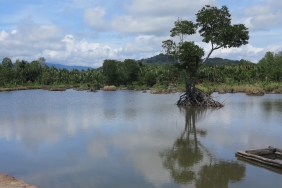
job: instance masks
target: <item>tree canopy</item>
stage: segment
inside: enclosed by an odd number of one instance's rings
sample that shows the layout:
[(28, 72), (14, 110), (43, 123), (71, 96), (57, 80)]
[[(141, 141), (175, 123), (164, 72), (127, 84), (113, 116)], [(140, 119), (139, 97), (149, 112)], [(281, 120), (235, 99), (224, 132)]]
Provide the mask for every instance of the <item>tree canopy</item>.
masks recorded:
[(282, 53), (281, 51), (277, 53), (276, 54), (272, 52), (266, 52), (265, 56), (260, 60), (258, 64), (261, 69), (262, 69), (261, 72), (263, 75), (267, 80), (269, 79), (277, 81), (281, 81), (282, 75)]
[(11, 68), (13, 67), (13, 64), (11, 59), (7, 57), (5, 57), (4, 59), (3, 57), (2, 64), (3, 66)]
[(217, 49), (224, 48), (239, 47), (242, 45), (248, 44), (249, 35), (248, 34), (248, 28), (243, 24), (237, 24), (231, 25), (231, 15), (228, 9), (225, 5), (220, 9), (207, 5), (201, 9), (196, 15), (196, 21), (199, 28), (199, 34), (203, 37), (202, 41), (207, 43), (211, 43), (212, 47), (209, 53), (205, 59), (204, 58), (203, 64), (207, 60), (213, 51)]
[[(240, 47), (242, 45), (247, 44), (249, 39), (248, 30), (243, 24), (239, 24), (231, 25), (231, 14), (226, 6), (222, 6), (222, 8), (213, 7), (209, 5), (205, 5), (196, 15), (196, 24), (190, 21), (179, 19), (174, 23), (175, 27), (170, 30), (170, 36), (180, 38), (178, 43), (171, 39), (163, 41), (162, 47), (163, 47), (166, 55), (178, 60), (177, 67), (186, 71), (185, 80), (186, 90), (185, 94), (181, 95), (176, 105), (185, 105), (215, 106), (222, 107), (223, 105), (214, 100), (199, 89), (195, 88), (196, 86), (199, 68), (205, 63), (215, 49), (216, 50), (222, 48)], [(188, 42), (184, 40), (187, 35), (191, 35), (196, 33), (197, 30), (202, 38), (203, 37), (202, 41), (211, 44), (211, 50), (202, 62), (201, 59), (204, 55), (204, 50), (193, 42)]]
[[(236, 24), (232, 25), (231, 20), (231, 15), (227, 7), (223, 5), (221, 9), (209, 5), (205, 5), (196, 15), (196, 24), (190, 21), (179, 19), (174, 23), (175, 27), (170, 30), (171, 36), (180, 38), (178, 44), (171, 39), (164, 41), (162, 46), (164, 49), (166, 54), (179, 58), (179, 56), (182, 56), (183, 50), (181, 51), (181, 47), (184, 43), (185, 36), (195, 34), (197, 30), (202, 38), (203, 36), (202, 42), (209, 43), (211, 44), (211, 49), (201, 64), (205, 63), (208, 58), (209, 58), (213, 51), (218, 49), (223, 48), (239, 47), (248, 43), (249, 36), (248, 29), (244, 24)], [(179, 62), (183, 64), (183, 61)]]

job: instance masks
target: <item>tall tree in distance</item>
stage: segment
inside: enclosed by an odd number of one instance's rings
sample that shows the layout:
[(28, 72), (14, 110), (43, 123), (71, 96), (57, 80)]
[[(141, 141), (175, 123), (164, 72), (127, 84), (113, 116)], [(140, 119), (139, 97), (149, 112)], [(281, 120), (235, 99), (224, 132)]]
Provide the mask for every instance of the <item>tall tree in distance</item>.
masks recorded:
[(3, 57), (2, 64), (2, 65), (6, 67), (11, 68), (13, 67), (13, 64), (11, 59), (7, 57), (5, 57), (4, 59)]
[[(177, 43), (170, 39), (163, 42), (162, 46), (166, 55), (168, 55), (179, 61), (175, 65), (185, 71), (185, 76), (186, 92), (181, 96), (176, 105), (191, 106), (207, 106), (222, 107), (224, 105), (212, 99), (209, 95), (198, 89), (195, 86), (198, 76), (197, 74), (200, 66), (204, 64), (213, 52), (215, 50), (222, 48), (226, 48), (239, 47), (248, 43), (249, 36), (248, 29), (244, 24), (231, 24), (231, 14), (226, 6), (222, 6), (222, 8), (213, 7), (208, 4), (196, 13), (196, 24), (190, 21), (179, 19), (175, 22), (175, 27), (171, 29), (171, 37), (179, 37), (179, 42)], [(201, 60), (204, 55), (204, 50), (193, 42), (185, 42), (185, 36), (195, 34), (198, 30), (203, 42), (211, 44), (211, 49), (204, 59), (205, 60)]]
[(40, 57), (39, 59), (38, 57), (38, 62), (41, 63), (39, 64), (43, 66), (45, 64), (46, 60), (44, 57)]
[(115, 60), (110, 60), (106, 59), (108, 60), (104, 60), (102, 68), (103, 72), (103, 73), (106, 77), (107, 78), (106, 83), (109, 84), (117, 85), (118, 77), (118, 68), (117, 64), (120, 62)]

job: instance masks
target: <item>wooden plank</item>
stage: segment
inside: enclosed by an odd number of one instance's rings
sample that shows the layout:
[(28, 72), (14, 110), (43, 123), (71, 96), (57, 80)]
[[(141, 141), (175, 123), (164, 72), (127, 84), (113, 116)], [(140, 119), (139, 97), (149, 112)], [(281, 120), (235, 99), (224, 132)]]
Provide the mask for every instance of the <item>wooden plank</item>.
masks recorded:
[(277, 151), (274, 153), (279, 156), (282, 156), (282, 153)]
[(267, 147), (270, 149), (277, 149), (275, 150), (279, 152), (282, 153), (282, 149), (272, 147), (272, 146)]
[(246, 156), (241, 154), (242, 153), (237, 153), (235, 154), (239, 157), (243, 157), (242, 158), (258, 162), (262, 164), (263, 164), (276, 167), (281, 168), (282, 168), (282, 166), (281, 166), (277, 164), (271, 163), (258, 159), (251, 157)]
[(268, 165), (280, 168), (282, 168), (282, 166), (278, 164), (270, 162), (257, 158), (250, 156), (245, 155), (241, 153), (237, 153), (236, 156), (239, 157), (240, 157), (251, 160), (258, 162), (262, 164)]
[(282, 163), (278, 161), (270, 159), (260, 156), (252, 154), (250, 154), (240, 151), (236, 152), (239, 153), (244, 156), (252, 157), (260, 160), (265, 161), (269, 163), (273, 163), (276, 164), (281, 165), (282, 168)]
[(244, 151), (247, 153), (259, 155), (272, 154), (273, 152), (273, 150), (269, 148), (264, 148), (266, 149), (262, 149), (248, 150)]
[(269, 159), (256, 155), (248, 153), (242, 151), (238, 151), (236, 154), (246, 158), (251, 159), (267, 164), (275, 166), (282, 168), (282, 164), (281, 162)]
[(241, 157), (243, 156), (236, 155), (236, 156), (238, 160), (246, 162), (250, 164), (258, 167), (262, 167), (276, 173), (278, 173), (282, 175), (282, 168), (280, 167), (275, 166), (271, 165), (256, 161), (252, 159), (248, 159), (245, 157)]
[(263, 157), (263, 155), (267, 155), (272, 154), (276, 156), (274, 157), (281, 158), (282, 158), (282, 149), (272, 147), (272, 146), (267, 147), (269, 148), (260, 149), (246, 150), (245, 152), (241, 151), (236, 152), (236, 156), (241, 157), (246, 159), (251, 160), (264, 164), (277, 167), (282, 168), (282, 161), (278, 159), (277, 160), (273, 159), (268, 159), (270, 158)]

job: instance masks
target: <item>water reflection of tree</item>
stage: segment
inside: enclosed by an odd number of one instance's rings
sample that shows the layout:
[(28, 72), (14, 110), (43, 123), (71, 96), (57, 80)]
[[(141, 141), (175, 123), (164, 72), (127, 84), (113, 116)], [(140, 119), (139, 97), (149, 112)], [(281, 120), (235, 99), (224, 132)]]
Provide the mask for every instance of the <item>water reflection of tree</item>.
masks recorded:
[[(196, 109), (206, 109), (204, 108), (192, 108), (186, 109), (179, 107), (181, 111), (185, 113), (185, 128), (180, 136), (174, 143), (172, 148), (164, 151), (160, 153), (161, 158), (163, 159), (163, 163), (164, 167), (170, 170), (171, 175), (176, 182), (180, 184), (185, 184), (191, 182), (196, 177), (194, 172), (190, 169), (193, 165), (202, 160), (203, 156), (202, 152), (198, 147), (196, 130), (195, 125), (196, 120), (203, 111), (196, 113)], [(192, 135), (194, 139), (190, 138)]]
[[(163, 166), (170, 171), (170, 173), (175, 182), (179, 184), (186, 184), (194, 182), (196, 187), (228, 187), (228, 183), (231, 182), (232, 183), (240, 181), (245, 175), (245, 167), (237, 162), (233, 161), (224, 161), (214, 160), (212, 155), (210, 153), (197, 139), (197, 135), (204, 136), (208, 133), (205, 132), (207, 131), (196, 129), (196, 121), (203, 116), (207, 112), (208, 108), (194, 107), (189, 107), (187, 108), (180, 108), (181, 111), (185, 113), (185, 129), (181, 134), (179, 138), (177, 138), (172, 147), (161, 152), (160, 155), (163, 161)], [(203, 161), (204, 156), (207, 156), (210, 160), (209, 164)], [(197, 164), (201, 166), (197, 173), (193, 168)]]
[(206, 165), (202, 166), (200, 172), (199, 170), (198, 176), (195, 182), (197, 188), (223, 188), (228, 187), (228, 182), (235, 183), (241, 181), (242, 179), (245, 175), (245, 166), (234, 161), (220, 161), (218, 162), (213, 163), (215, 164)]
[(269, 113), (277, 111), (278, 112), (282, 112), (282, 100), (277, 100), (275, 101), (263, 101), (261, 104), (263, 108), (265, 111), (265, 112)]

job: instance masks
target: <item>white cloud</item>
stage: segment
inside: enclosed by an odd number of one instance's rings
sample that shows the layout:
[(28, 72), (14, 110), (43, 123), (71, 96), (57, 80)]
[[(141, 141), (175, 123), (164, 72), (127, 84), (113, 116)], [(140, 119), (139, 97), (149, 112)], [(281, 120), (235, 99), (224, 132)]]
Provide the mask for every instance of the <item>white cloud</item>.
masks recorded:
[(251, 44), (247, 44), (249, 45), (246, 45), (247, 49), (247, 52), (251, 52), (255, 54), (256, 55), (260, 52), (261, 52), (265, 49), (261, 48), (257, 48), (251, 45)]
[(10, 35), (8, 33), (3, 30), (2, 31), (0, 34), (0, 41), (2, 41), (8, 37)]
[(92, 29), (97, 30), (102, 30), (106, 28), (107, 27), (105, 22), (104, 17), (106, 13), (106, 10), (100, 7), (97, 7), (93, 8), (89, 8), (85, 10), (84, 15), (84, 22), (88, 24)]
[(153, 35), (142, 35), (138, 36), (133, 40), (129, 42), (125, 43), (125, 44), (123, 47), (123, 52), (126, 54), (130, 54), (139, 52), (140, 53), (149, 53), (154, 52), (157, 50), (155, 49), (160, 49), (160, 45), (162, 40), (165, 40), (165, 38), (159, 37), (157, 37)]
[(164, 0), (160, 2), (161, 1), (149, 0), (133, 0), (131, 4), (130, 5), (126, 5), (126, 9), (132, 14), (137, 14), (137, 15), (141, 14), (142, 16), (147, 15), (149, 15), (153, 17), (156, 16), (167, 16), (167, 15), (179, 17), (183, 17), (192, 16), (192, 19), (194, 19), (196, 11), (200, 9), (205, 5), (209, 4), (210, 5), (215, 5), (217, 1), (213, 0), (200, 0), (196, 1), (186, 0), (187, 1), (179, 0)]
[[(279, 51), (281, 51), (282, 47), (282, 45), (270, 45), (264, 48), (258, 47), (256, 47), (250, 44), (245, 45), (247, 46), (243, 46), (239, 48), (229, 48), (221, 49), (214, 51), (211, 57), (216, 57), (225, 58), (233, 60), (238, 60), (243, 59), (251, 61), (251, 62), (256, 63), (265, 55), (265, 53), (269, 51), (277, 53)], [(205, 50), (206, 54), (210, 48), (207, 46), (205, 46)]]
[(128, 5), (124, 5), (125, 9), (125, 13), (114, 15), (111, 20), (105, 21), (106, 9), (99, 7), (86, 9), (84, 13), (84, 20), (87, 25), (91, 28), (95, 30), (105, 30), (113, 32), (119, 32), (123, 34), (134, 34), (138, 35), (151, 34), (159, 35), (160, 34), (169, 33), (169, 31), (172, 27), (174, 22), (178, 17), (182, 17), (186, 19), (195, 19), (195, 13), (202, 7), (207, 4), (214, 4), (217, 2), (214, 0), (200, 0), (196, 2), (191, 3), (191, 1), (175, 0), (166, 0), (161, 2), (150, 0), (134, 0)]
[(20, 21), (18, 25), (16, 31), (15, 29), (11, 31), (11, 34), (3, 30), (0, 36), (2, 40), (0, 47), (0, 56), (5, 57), (9, 57), (14, 60), (18, 58), (23, 59), (30, 61), (38, 58), (41, 52), (47, 49), (54, 50), (58, 50), (62, 49), (63, 45), (58, 42), (63, 31), (58, 27), (54, 25), (36, 25), (33, 21), (32, 17), (28, 17)]
[(277, 0), (265, 0), (267, 1), (262, 1), (261, 0), (262, 4), (252, 6), (245, 9), (244, 13), (246, 17), (244, 22), (250, 29), (255, 30), (268, 30), (270, 26), (271, 27), (274, 26), (278, 26), (282, 24), (282, 20), (280, 18), (282, 17), (282, 13), (281, 8), (282, 4), (281, 1)]
[(62, 29), (56, 26), (52, 25), (36, 25), (33, 21), (32, 17), (28, 17), (20, 22), (17, 30), (13, 30), (11, 35), (7, 32), (3, 30), (0, 34), (0, 39), (1, 43), (0, 50), (0, 56), (5, 57), (10, 57), (15, 61), (17, 58), (26, 60), (31, 61), (40, 57), (43, 56), (50, 62), (56, 62), (66, 64), (79, 65), (77, 64), (97, 67), (102, 65), (103, 60), (109, 58), (117, 58), (117, 54), (121, 51), (121, 48), (114, 49), (106, 45), (102, 45), (98, 43), (89, 42), (84, 39), (77, 42), (72, 35), (62, 35)]
[(127, 34), (135, 34), (139, 35), (144, 34), (157, 34), (157, 35), (165, 33), (169, 33), (169, 31), (173, 26), (174, 21), (178, 18), (170, 16), (159, 17), (143, 16), (145, 17), (131, 16), (127, 15), (125, 16), (119, 16), (114, 18), (112, 22), (112, 28), (119, 32)]
[[(113, 59), (117, 58), (117, 54), (122, 50), (120, 49), (115, 49), (110, 47), (106, 45), (102, 46), (101, 44), (88, 42), (84, 39), (79, 41), (76, 41), (74, 37), (71, 35), (66, 35), (62, 41), (65, 45), (65, 49), (60, 53), (64, 53), (63, 54), (59, 54), (57, 58), (60, 60), (68, 61), (69, 63), (74, 65), (78, 63), (84, 65), (92, 66), (94, 67), (101, 66), (104, 59), (109, 59), (113, 58)], [(63, 57), (64, 59), (61, 58)]]
[(16, 34), (17, 32), (17, 30), (12, 30), (11, 34)]
[(129, 58), (141, 59), (141, 58), (154, 56), (159, 53), (161, 49), (160, 45), (162, 40), (166, 39), (162, 37), (158, 37), (151, 35), (141, 35), (136, 37), (132, 40), (125, 43), (119, 48), (112, 47), (108, 45), (103, 45), (100, 43), (90, 42), (85, 39), (80, 40), (76, 40), (74, 36), (70, 35), (66, 35), (61, 41), (64, 43), (65, 47), (64, 49), (59, 51), (45, 50), (43, 56), (47, 59), (52, 59), (55, 61), (61, 61), (66, 62), (73, 65), (78, 64), (96, 67), (102, 66), (103, 60), (108, 59), (117, 59), (121, 60)]
[[(197, 1), (185, 0), (165, 0), (161, 2), (150, 0), (109, 1), (105, 2), (101, 0), (93, 2), (85, 0), (73, 0), (53, 5), (51, 2), (21, 5), (22, 9), (16, 14), (4, 16), (4, 21), (0, 22), (6, 25), (17, 23), (17, 25), (5, 27), (0, 32), (0, 57), (9, 57), (13, 60), (18, 58), (30, 61), (43, 56), (50, 62), (65, 64), (69, 64), (93, 66), (101, 66), (104, 59), (112, 58), (122, 60), (126, 58), (140, 59), (153, 56), (161, 52), (161, 47), (162, 41), (169, 38), (169, 32), (172, 27), (174, 22), (178, 17), (191, 20), (195, 20), (195, 13), (207, 4), (214, 5), (218, 3), (216, 0), (201, 0)], [(263, 57), (264, 53), (268, 50), (276, 52), (281, 51), (281, 39), (280, 30), (282, 12), (280, 10), (282, 3), (278, 0), (266, 0), (257, 2), (243, 4), (239, 9), (241, 13), (233, 15), (232, 19), (245, 24), (250, 28), (250, 36), (249, 45), (234, 49), (223, 49), (215, 51), (212, 55), (224, 58), (237, 59), (246, 59), (256, 62)], [(196, 42), (208, 51), (210, 46), (201, 42), (201, 37), (197, 34), (186, 38), (187, 40)], [(238, 11), (234, 4), (226, 2), (231, 12), (235, 10)], [(45, 5), (52, 8), (52, 13), (46, 13), (42, 9)]]

